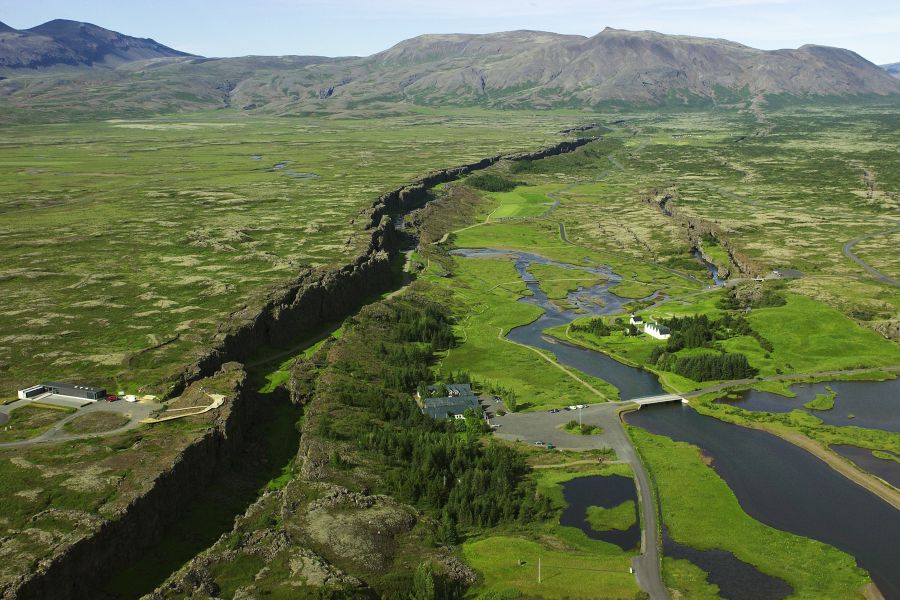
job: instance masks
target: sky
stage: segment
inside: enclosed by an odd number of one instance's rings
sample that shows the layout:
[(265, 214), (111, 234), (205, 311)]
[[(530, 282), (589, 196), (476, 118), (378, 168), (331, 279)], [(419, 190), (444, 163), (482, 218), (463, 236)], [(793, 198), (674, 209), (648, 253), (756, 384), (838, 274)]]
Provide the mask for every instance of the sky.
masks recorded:
[(365, 56), (387, 48), (407, 38), (426, 33), (476, 33), (528, 29), (592, 36), (606, 27), (728, 39), (762, 49), (794, 48), (811, 43), (849, 48), (878, 64), (900, 62), (900, 2), (893, 0), (409, 0), (61, 0), (0, 0), (0, 21), (18, 29), (28, 28), (56, 18), (86, 21), (133, 36), (150, 38), (177, 49), (205, 56), (286, 55)]

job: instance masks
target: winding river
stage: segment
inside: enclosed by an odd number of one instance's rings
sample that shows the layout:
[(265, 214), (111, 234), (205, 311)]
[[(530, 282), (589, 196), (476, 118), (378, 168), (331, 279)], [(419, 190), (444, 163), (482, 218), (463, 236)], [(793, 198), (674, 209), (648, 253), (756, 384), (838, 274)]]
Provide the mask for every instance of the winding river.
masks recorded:
[[(714, 460), (713, 467), (734, 492), (744, 510), (754, 518), (773, 527), (826, 542), (854, 556), (871, 575), (886, 599), (900, 599), (900, 513), (885, 502), (859, 487), (804, 450), (768, 433), (732, 425), (699, 414), (686, 406), (669, 404), (644, 409), (628, 415), (628, 423), (699, 447)], [(609, 288), (622, 279), (607, 267), (580, 266), (556, 262), (534, 254), (487, 249), (457, 250), (453, 253), (469, 258), (510, 258), (532, 295), (519, 300), (543, 308), (544, 314), (530, 324), (513, 329), (507, 336), (510, 340), (553, 353), (560, 363), (610, 382), (618, 388), (623, 399), (665, 393), (655, 374), (619, 363), (604, 354), (553, 339), (542, 333), (545, 329), (567, 324), (580, 317), (617, 314), (628, 301), (615, 295)], [(721, 550), (701, 551), (673, 542), (665, 531), (664, 552), (671, 556), (690, 560), (711, 574), (709, 580), (719, 584), (723, 597), (733, 600), (748, 598), (778, 599), (792, 593), (787, 583), (764, 574)], [(838, 393), (835, 411), (815, 411), (822, 421), (899, 431), (900, 413), (897, 409), (898, 380), (880, 383), (836, 382), (828, 384)], [(545, 264), (605, 276), (605, 283), (570, 293), (566, 301), (575, 308), (565, 309), (550, 301), (528, 269), (531, 264)], [(825, 383), (796, 388), (798, 398), (788, 399), (753, 391), (738, 401), (743, 409), (772, 411), (777, 401), (778, 412), (791, 410), (824, 390)], [(607, 492), (598, 488), (610, 482), (590, 482), (576, 485), (595, 485), (593, 497), (602, 498)], [(834, 447), (840, 454), (854, 453), (862, 467), (863, 455), (845, 447)], [(893, 472), (895, 464), (885, 460), (881, 466), (887, 472)], [(573, 517), (572, 526), (579, 526), (583, 517)], [(571, 498), (581, 506), (581, 492)], [(717, 286), (722, 281), (711, 271)], [(847, 422), (850, 411), (856, 417)], [(748, 587), (755, 592), (747, 596)]]
[[(575, 265), (553, 261), (535, 254), (488, 249), (454, 250), (453, 254), (469, 258), (512, 258), (517, 271), (533, 295), (524, 297), (518, 301), (538, 306), (544, 310), (544, 314), (529, 324), (512, 329), (507, 336), (509, 340), (546, 351), (555, 355), (560, 363), (574, 368), (586, 374), (606, 380), (618, 389), (623, 400), (666, 393), (653, 373), (623, 364), (602, 353), (570, 344), (543, 334), (546, 329), (569, 324), (577, 318), (621, 313), (625, 304), (632, 301), (615, 295), (609, 288), (623, 280), (607, 266), (593, 267)], [(606, 278), (604, 283), (585, 289), (580, 289), (568, 295), (567, 303), (575, 308), (565, 309), (550, 300), (540, 287), (538, 281), (527, 269), (532, 264), (549, 265), (588, 273)]]

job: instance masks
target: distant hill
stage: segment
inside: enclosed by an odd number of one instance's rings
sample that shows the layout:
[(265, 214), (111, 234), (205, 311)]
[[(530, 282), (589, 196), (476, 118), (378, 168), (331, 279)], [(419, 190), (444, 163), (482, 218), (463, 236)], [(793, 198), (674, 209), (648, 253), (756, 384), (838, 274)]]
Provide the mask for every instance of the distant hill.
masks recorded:
[(166, 57), (185, 57), (190, 55), (160, 44), (151, 39), (141, 39), (128, 36), (87, 23), (65, 20), (54, 20), (27, 30), (16, 30), (4, 24), (0, 24), (0, 68), (23, 69), (45, 68), (58, 65), (81, 66), (113, 66), (132, 61)]
[(364, 70), (349, 73), (349, 81), (333, 95), (360, 93), (363, 88), (379, 94), (397, 94), (421, 103), (472, 102), (511, 106), (597, 105), (610, 101), (661, 103), (697, 100), (727, 102), (764, 94), (819, 95), (889, 94), (898, 92), (898, 84), (875, 65), (849, 50), (810, 45), (794, 50), (762, 51), (724, 40), (607, 29), (592, 38), (525, 31), (483, 35), (431, 35), (414, 38), (362, 61)]
[(395, 112), (409, 105), (444, 105), (504, 108), (600, 108), (614, 106), (744, 106), (780, 95), (782, 101), (900, 95), (900, 80), (850, 50), (814, 45), (768, 52), (725, 40), (608, 29), (590, 37), (534, 31), (517, 31), (478, 35), (449, 34), (417, 36), (369, 57), (332, 58), (304, 56), (221, 58), (217, 59), (194, 57), (149, 40), (133, 38), (84, 23), (52, 21), (28, 31), (0, 31), (0, 109), (0, 121), (20, 122), (24, 119), (69, 118), (134, 115), (228, 107), (280, 115), (352, 112)]
[(900, 78), (900, 62), (896, 63), (882, 65), (883, 69), (896, 78)]

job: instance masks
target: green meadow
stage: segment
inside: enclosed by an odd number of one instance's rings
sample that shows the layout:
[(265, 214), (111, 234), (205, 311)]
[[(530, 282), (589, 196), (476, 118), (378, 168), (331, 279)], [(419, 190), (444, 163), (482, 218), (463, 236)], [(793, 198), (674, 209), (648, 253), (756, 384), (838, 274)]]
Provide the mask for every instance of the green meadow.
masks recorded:
[(548, 197), (539, 189), (519, 189), (509, 192), (496, 192), (490, 194), (491, 199), (499, 203), (499, 206), (490, 213), (490, 218), (494, 220), (513, 217), (529, 217), (542, 215), (552, 207), (554, 201)]
[[(714, 342), (714, 346), (725, 351), (743, 353), (762, 377), (794, 373), (798, 374), (900, 365), (900, 346), (859, 325), (827, 304), (798, 294), (788, 294), (785, 306), (755, 309), (745, 316), (755, 332), (771, 343), (771, 349), (764, 348), (758, 339), (745, 335)], [(617, 332), (601, 337), (582, 330), (576, 331), (562, 327), (550, 331), (555, 336), (605, 352), (629, 363), (653, 367), (650, 361), (652, 349), (665, 346), (666, 342), (654, 339), (646, 335), (632, 336)], [(716, 318), (724, 312), (717, 304), (724, 292), (716, 291), (684, 301), (674, 300), (638, 313), (648, 322), (701, 314)], [(689, 391), (701, 387), (701, 383), (683, 378), (671, 373), (660, 372), (663, 381), (676, 391)]]
[[(546, 522), (533, 524), (527, 529), (496, 530), (466, 541), (462, 546), (462, 555), (483, 579), (476, 591), (483, 596), (492, 593), (499, 597), (529, 597), (555, 599), (574, 598), (640, 598), (640, 591), (630, 570), (633, 553), (623, 551), (615, 545), (590, 539), (578, 529)], [(556, 511), (562, 511), (566, 506), (560, 484), (578, 477), (598, 475), (632, 475), (626, 466), (618, 464), (601, 467), (587, 466), (542, 470), (533, 472), (541, 494), (550, 498)], [(604, 527), (627, 529), (625, 510), (630, 503), (614, 508), (615, 517), (602, 519)], [(635, 507), (632, 501), (630, 517), (633, 524)], [(540, 560), (540, 581), (537, 573)], [(588, 517), (595, 513), (589, 510)]]
[(557, 132), (573, 119), (567, 115), (457, 111), (370, 120), (251, 118), (232, 110), (144, 119), (0, 127), (0, 390), (4, 399), (19, 387), (45, 379), (69, 380), (133, 391), (155, 390), (182, 365), (190, 363), (231, 312), (256, 301), (270, 285), (288, 279), (305, 266), (341, 265), (363, 248), (366, 240), (358, 234), (365, 223), (356, 216), (381, 194), (429, 172), (504, 152), (518, 152), (544, 147), (563, 139)]

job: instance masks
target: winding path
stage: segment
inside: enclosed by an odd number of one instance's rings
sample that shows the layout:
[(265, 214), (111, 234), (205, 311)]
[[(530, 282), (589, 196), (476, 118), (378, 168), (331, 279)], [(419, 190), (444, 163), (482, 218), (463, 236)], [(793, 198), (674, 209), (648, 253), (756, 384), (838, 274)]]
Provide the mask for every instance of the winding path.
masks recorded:
[[(156, 403), (128, 403), (121, 401), (114, 403), (108, 403), (104, 401), (98, 401), (78, 410), (56, 422), (50, 428), (39, 435), (31, 438), (12, 442), (0, 443), (0, 448), (9, 448), (26, 447), (42, 443), (69, 441), (92, 438), (114, 436), (128, 431), (137, 427), (156, 410), (164, 406)], [(79, 417), (96, 412), (111, 412), (129, 417), (128, 423), (115, 429), (103, 432), (80, 434), (70, 433), (65, 430), (65, 425)], [(0, 407), (0, 414), (9, 415), (13, 410), (32, 403), (31, 400), (22, 400)]]
[(877, 279), (892, 286), (900, 287), (900, 281), (882, 273), (858, 257), (852, 250), (853, 246), (862, 241), (877, 237), (896, 233), (900, 233), (900, 221), (894, 221), (896, 226), (892, 228), (857, 237), (846, 242), (843, 246), (842, 251), (845, 256), (867, 271)]

